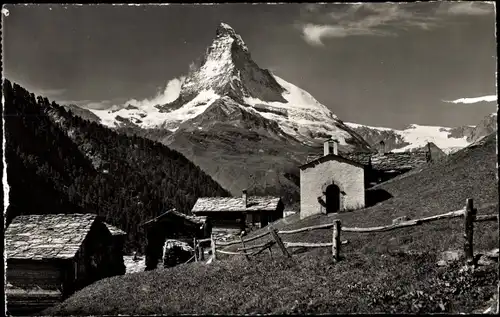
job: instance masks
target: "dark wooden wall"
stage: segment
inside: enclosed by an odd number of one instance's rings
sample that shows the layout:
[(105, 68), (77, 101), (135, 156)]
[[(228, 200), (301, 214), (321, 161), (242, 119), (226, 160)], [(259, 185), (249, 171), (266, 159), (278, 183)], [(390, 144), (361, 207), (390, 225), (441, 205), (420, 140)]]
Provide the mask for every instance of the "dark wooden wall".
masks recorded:
[[(36, 313), (54, 305), (64, 299), (64, 294), (67, 290), (69, 276), (67, 269), (70, 265), (72, 261), (55, 259), (49, 260), (15, 259), (8, 259), (6, 273), (7, 282), (13, 285), (16, 289), (14, 293), (7, 291), (7, 309), (9, 313), (26, 315)], [(25, 293), (24, 290), (31, 290), (39, 286), (41, 289), (35, 292)]]
[(126, 270), (123, 257), (124, 255), (123, 248), (124, 250), (125, 236), (123, 235), (117, 235), (112, 237), (112, 244), (110, 248), (109, 252), (111, 256), (111, 259), (113, 270), (114, 275), (121, 275), (125, 274)]
[(44, 289), (48, 289), (53, 290), (60, 289), (64, 278), (62, 262), (60, 261), (42, 261), (26, 259), (8, 259), (7, 264), (7, 282), (8, 282), (16, 287), (23, 288), (31, 288), (36, 285)]
[(189, 222), (182, 218), (173, 216), (171, 217), (166, 217), (153, 223), (147, 225), (146, 230), (147, 237), (146, 256), (146, 270), (151, 270), (156, 268), (162, 256), (164, 243), (166, 239), (173, 239), (185, 242), (191, 245), (193, 244), (193, 238), (204, 238), (209, 236), (210, 232), (200, 224)]
[(228, 213), (222, 213), (217, 212), (209, 216), (209, 220), (212, 225), (212, 229), (215, 230), (221, 229), (244, 230), (245, 228), (245, 222), (246, 216), (242, 213), (238, 213), (234, 212)]
[[(7, 281), (17, 288), (24, 289), (31, 289), (37, 286), (45, 290), (61, 290), (61, 297), (45, 294), (35, 296), (31, 294), (11, 296), (11, 310), (17, 310), (22, 309), (22, 305), (36, 309), (39, 305), (43, 309), (51, 306), (60, 299), (64, 299), (76, 291), (102, 278), (125, 273), (125, 267), (123, 261), (123, 254), (114, 248), (120, 248), (114, 245), (113, 237), (102, 221), (95, 221), (73, 259), (46, 259), (42, 260), (32, 259), (8, 259), (7, 274)], [(36, 303), (37, 299), (40, 303)]]
[[(113, 247), (113, 237), (103, 222), (95, 221), (81, 246), (75, 258), (77, 275), (74, 282), (76, 290), (88, 285), (100, 279), (116, 275), (122, 274), (123, 269), (121, 267), (117, 267), (113, 264), (121, 262), (120, 261), (117, 254), (113, 252), (109, 252)], [(121, 261), (123, 263), (123, 256)]]

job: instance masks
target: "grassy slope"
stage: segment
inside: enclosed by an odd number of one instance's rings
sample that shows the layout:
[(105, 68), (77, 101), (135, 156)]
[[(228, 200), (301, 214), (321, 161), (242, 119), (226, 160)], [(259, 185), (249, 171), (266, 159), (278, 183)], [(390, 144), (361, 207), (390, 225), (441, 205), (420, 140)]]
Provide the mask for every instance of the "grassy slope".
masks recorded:
[[(268, 252), (248, 263), (244, 258), (236, 257), (206, 265), (195, 263), (168, 269), (128, 275), (99, 281), (77, 293), (62, 304), (48, 311), (57, 314), (152, 314), (199, 313), (203, 314), (308, 313), (373, 313), (378, 312), (401, 313), (470, 312), (482, 307), (494, 293), (498, 284), (498, 273), (494, 266), (471, 273), (459, 273), (459, 266), (443, 268), (435, 265), (438, 250), (462, 249), (462, 219), (453, 219), (385, 233), (355, 234), (344, 233), (341, 238), (350, 242), (342, 248), (343, 261), (333, 265), (329, 248), (303, 250), (295, 249), (292, 260), (287, 260), (274, 248), (271, 262)], [(345, 226), (370, 226), (388, 224), (393, 218), (404, 215), (416, 218), (458, 209), (464, 205), (466, 197), (473, 197), (478, 206), (498, 201), (496, 171), (496, 136), (491, 136), (483, 146), (464, 150), (418, 173), (414, 173), (377, 186), (395, 196), (389, 200), (367, 209), (338, 215), (313, 217), (300, 221), (297, 215), (279, 221), (275, 226), (289, 229), (329, 222), (337, 216)], [(498, 223), (476, 224), (474, 240), (476, 251), (498, 247)], [(286, 241), (326, 242), (331, 240), (331, 230), (317, 230), (285, 237)], [(481, 209), (479, 213), (494, 213), (496, 208)]]

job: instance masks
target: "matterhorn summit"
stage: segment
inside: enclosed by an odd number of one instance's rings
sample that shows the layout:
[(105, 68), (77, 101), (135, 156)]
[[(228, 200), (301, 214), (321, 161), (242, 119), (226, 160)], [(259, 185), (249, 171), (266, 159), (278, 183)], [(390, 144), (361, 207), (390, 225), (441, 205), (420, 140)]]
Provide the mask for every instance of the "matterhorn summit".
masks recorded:
[(212, 43), (207, 49), (199, 67), (190, 71), (182, 86), (179, 98), (170, 104), (164, 105), (160, 107), (161, 111), (168, 111), (192, 100), (199, 92), (209, 90), (220, 96), (230, 96), (243, 102), (242, 97), (251, 97), (266, 101), (275, 101), (286, 102), (282, 95), (284, 90), (277, 82), (270, 72), (259, 68), (252, 59), (248, 48), (240, 36), (227, 24), (221, 23), (217, 29), (215, 38)]
[[(102, 122), (111, 126), (133, 125), (142, 128), (166, 129), (174, 133), (179, 129), (188, 129), (207, 130), (206, 122), (216, 122), (218, 114), (220, 120), (228, 120), (228, 116), (232, 116), (232, 122), (239, 127), (244, 126), (248, 129), (259, 129), (260, 133), (265, 133), (262, 127), (254, 127), (247, 122), (259, 122), (270, 121), (262, 126), (273, 127), (271, 135), (284, 139), (292, 140), (305, 144), (316, 144), (332, 136), (338, 140), (340, 144), (348, 149), (367, 149), (368, 146), (364, 140), (346, 126), (326, 107), (313, 98), (309, 93), (261, 68), (252, 59), (250, 51), (239, 34), (227, 24), (221, 23), (217, 28), (214, 40), (207, 48), (198, 65), (191, 68), (181, 85), (179, 94), (176, 99), (166, 103), (147, 107), (126, 107), (114, 112), (104, 111), (93, 111), (103, 118)], [(240, 120), (248, 120), (244, 125)]]

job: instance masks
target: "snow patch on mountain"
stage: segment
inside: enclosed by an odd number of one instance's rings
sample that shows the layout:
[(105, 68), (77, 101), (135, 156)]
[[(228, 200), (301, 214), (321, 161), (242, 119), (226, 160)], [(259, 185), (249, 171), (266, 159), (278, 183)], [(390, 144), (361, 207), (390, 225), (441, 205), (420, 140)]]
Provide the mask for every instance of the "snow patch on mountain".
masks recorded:
[(267, 102), (256, 98), (246, 97), (243, 99), (245, 103), (251, 106), (265, 118), (271, 120), (276, 121), (284, 131), (286, 133), (304, 141), (313, 137), (328, 137), (334, 135), (343, 146), (347, 144), (345, 140), (352, 137), (348, 132), (338, 127), (340, 124), (337, 117), (326, 107), (320, 103), (307, 92), (277, 76), (273, 75), (276, 80), (285, 90), (282, 95), (287, 102)]
[[(169, 112), (161, 112), (155, 107), (157, 98), (153, 98), (152, 100), (134, 101), (129, 102), (127, 107), (115, 111), (111, 110), (96, 110), (88, 109), (101, 118), (101, 123), (110, 127), (117, 127), (118, 123), (116, 118), (124, 118), (142, 128), (148, 129), (155, 128), (166, 128), (173, 132), (177, 129), (179, 124), (196, 116), (204, 112), (216, 99), (221, 98), (211, 89), (200, 92), (194, 99), (187, 103), (182, 107)], [(170, 93), (169, 97), (175, 100), (174, 96)], [(162, 100), (166, 100), (166, 93)], [(167, 92), (168, 88), (165, 91)]]
[(384, 127), (380, 127), (370, 126), (354, 123), (351, 123), (345, 122), (345, 126), (346, 125), (354, 129), (359, 128), (368, 128), (373, 130), (386, 131), (399, 131), (394, 129)]
[[(287, 102), (270, 102), (251, 97), (244, 97), (242, 107), (248, 109), (248, 106), (268, 120), (276, 121), (286, 134), (290, 135), (306, 143), (312, 138), (318, 137), (323, 138), (334, 136), (338, 139), (340, 144), (347, 145), (346, 139), (353, 138), (348, 132), (342, 129), (342, 125), (336, 116), (326, 107), (320, 103), (307, 92), (277, 76), (273, 75), (276, 80), (286, 91), (281, 94)], [(155, 106), (159, 100), (175, 100), (180, 92), (179, 80), (175, 79), (167, 85), (164, 93), (153, 98), (140, 101), (134, 100), (127, 102), (127, 107), (122, 107), (118, 110), (97, 110), (89, 109), (101, 119), (101, 123), (110, 127), (116, 127), (120, 124), (118, 118), (124, 118), (144, 129), (159, 128), (166, 128), (173, 132), (177, 129), (180, 124), (201, 114), (216, 100), (221, 97), (211, 88), (199, 92), (196, 97), (181, 107), (169, 112), (162, 112)]]
[(402, 152), (425, 146), (427, 143), (431, 142), (440, 148), (445, 152), (451, 151), (456, 148), (462, 148), (467, 146), (470, 144), (465, 136), (461, 138), (452, 138), (448, 136), (452, 128), (447, 128), (436, 126), (425, 126), (413, 124), (407, 129), (400, 132), (404, 140), (411, 144), (401, 148), (393, 150), (393, 152)]
[(400, 130), (383, 127), (377, 127), (369, 126), (353, 123), (344, 123), (348, 126), (354, 129), (369, 128), (367, 129), (389, 132), (391, 132), (400, 137), (403, 142), (409, 143), (410, 144), (393, 150), (391, 152), (400, 152), (409, 151), (426, 146), (427, 143), (432, 142), (446, 153), (448, 153), (467, 146), (470, 144), (466, 136), (459, 138), (450, 137), (450, 134), (453, 128), (412, 124), (407, 128), (403, 130)]

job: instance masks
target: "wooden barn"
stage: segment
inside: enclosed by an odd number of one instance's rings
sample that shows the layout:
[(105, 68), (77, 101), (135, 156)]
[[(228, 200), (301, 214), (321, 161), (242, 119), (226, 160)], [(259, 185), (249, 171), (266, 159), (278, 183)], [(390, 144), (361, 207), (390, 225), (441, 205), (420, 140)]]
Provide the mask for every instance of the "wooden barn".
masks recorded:
[(198, 198), (192, 210), (193, 214), (199, 216), (205, 216), (212, 227), (212, 232), (217, 232), (221, 231), (226, 232), (238, 233), (254, 228), (259, 228), (267, 226), (271, 222), (283, 218), (284, 205), (281, 198), (269, 196), (248, 196), (247, 191), (243, 191), (242, 197), (206, 197)]
[(125, 240), (127, 233), (120, 229), (108, 223), (104, 223), (110, 232), (112, 236), (112, 246), (110, 252), (114, 261), (113, 266), (116, 270), (116, 274), (125, 274), (126, 270), (123, 255), (124, 257), (124, 246)]
[(176, 211), (175, 209), (172, 209), (142, 224), (145, 228), (147, 238), (146, 255), (146, 270), (151, 270), (157, 267), (162, 257), (164, 244), (167, 239), (173, 239), (185, 242), (192, 246), (194, 238), (200, 239), (210, 236), (210, 226), (206, 221), (206, 217), (199, 217), (186, 215)]
[(109, 251), (112, 244), (112, 235), (106, 226), (96, 214), (47, 214), (45, 215), (24, 215), (15, 217), (5, 232), (5, 239), (7, 262), (6, 274), (7, 284), (6, 290), (8, 311), (12, 314), (28, 314), (38, 312), (64, 299), (77, 290), (99, 279), (117, 274), (112, 266), (113, 260)]

